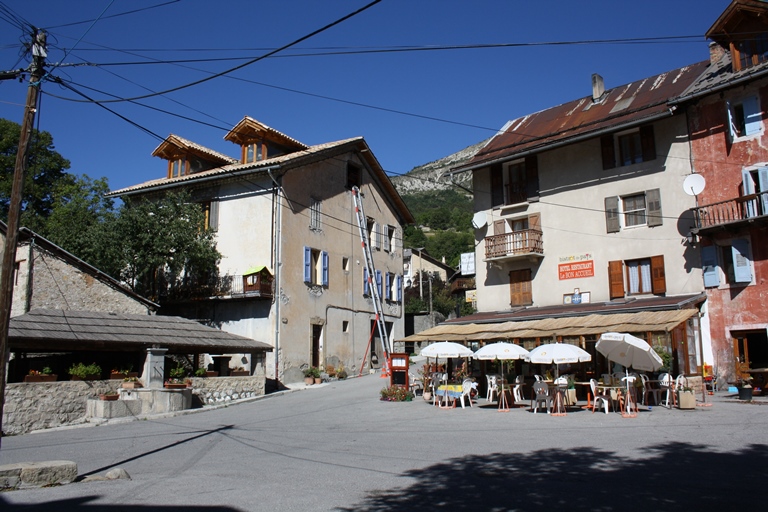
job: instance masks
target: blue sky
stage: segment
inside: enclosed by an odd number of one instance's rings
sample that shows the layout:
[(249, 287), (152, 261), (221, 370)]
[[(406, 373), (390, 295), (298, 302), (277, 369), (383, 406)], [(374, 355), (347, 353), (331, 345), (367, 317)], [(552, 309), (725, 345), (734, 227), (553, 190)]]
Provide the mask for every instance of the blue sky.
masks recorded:
[[(238, 148), (222, 138), (246, 114), (309, 145), (363, 136), (388, 174), (396, 175), (463, 149), (494, 134), (508, 120), (591, 94), (591, 73), (603, 75), (607, 89), (709, 58), (704, 34), (730, 2), (721, 0), (619, 2), (601, 0), (530, 2), (511, 0), (383, 0), (357, 15), (282, 52), (205, 83), (137, 101), (177, 116), (123, 101), (104, 105), (161, 138), (173, 133), (229, 155), (239, 156)], [(305, 36), (367, 5), (370, 1), (244, 0), (113, 0), (0, 0), (0, 4), (28, 23), (49, 31), (49, 62), (63, 63), (51, 73), (93, 99), (132, 98), (179, 87), (245, 63)], [(161, 141), (95, 104), (71, 101), (82, 98), (55, 83), (45, 82), (36, 126), (53, 134), (56, 150), (72, 162), (71, 173), (108, 178), (112, 190), (165, 176), (165, 162), (150, 155)], [(23, 31), (0, 14), (0, 70), (27, 66), (27, 59), (19, 60)], [(0, 81), (0, 117), (18, 122), (22, 119), (27, 83)], [(359, 53), (363, 50), (512, 44), (523, 46)], [(677, 37), (694, 36), (641, 43), (634, 42), (537, 45), (533, 44)], [(138, 64), (183, 59), (211, 59), (206, 62)], [(85, 62), (99, 66), (68, 66)]]

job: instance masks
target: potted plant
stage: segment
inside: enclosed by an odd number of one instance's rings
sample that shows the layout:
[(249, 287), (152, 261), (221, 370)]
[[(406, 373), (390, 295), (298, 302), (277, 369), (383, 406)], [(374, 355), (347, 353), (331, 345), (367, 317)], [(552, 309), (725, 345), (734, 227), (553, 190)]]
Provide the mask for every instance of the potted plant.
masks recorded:
[(107, 401), (113, 401), (118, 400), (119, 396), (119, 394), (115, 391), (108, 391), (99, 395), (100, 400)]
[(229, 375), (232, 376), (249, 376), (250, 374), (244, 367), (240, 366), (233, 368), (230, 371)]
[(752, 378), (751, 376), (742, 376), (744, 375), (738, 377), (737, 385), (738, 395), (740, 400), (751, 401), (753, 397), (753, 389), (751, 384)]
[(313, 372), (312, 373), (314, 380), (314, 384), (321, 384), (322, 382), (322, 378), (321, 371), (320, 369), (316, 367), (312, 367)]
[(168, 389), (180, 389), (188, 387), (186, 381), (185, 383), (186, 369), (182, 365), (178, 364), (175, 368), (170, 370), (169, 374), (170, 378), (164, 383), (164, 387)]
[(338, 368), (336, 372), (336, 376), (339, 380), (343, 380), (347, 378), (348, 376), (347, 372), (342, 363), (340, 363)]
[(72, 380), (98, 380), (101, 375), (101, 367), (95, 363), (87, 365), (83, 363), (78, 363), (73, 365), (68, 369), (68, 373), (71, 377)]
[(119, 369), (117, 368), (112, 369), (110, 373), (110, 379), (121, 380), (130, 377), (138, 377), (138, 372), (132, 372), (132, 365), (127, 365)]
[(57, 380), (57, 375), (52, 373), (51, 368), (46, 366), (40, 370), (30, 370), (29, 374), (24, 378), (24, 382), (53, 382)]
[(413, 392), (401, 386), (394, 385), (389, 387), (384, 388), (380, 391), (381, 401), (393, 401), (398, 402), (407, 401), (409, 402), (413, 400), (414, 396)]
[(122, 387), (126, 389), (135, 389), (144, 387), (140, 381), (139, 381), (138, 377), (125, 377), (123, 382)]
[(687, 386), (684, 386), (677, 390), (677, 401), (679, 409), (695, 409), (696, 405), (696, 401), (693, 389)]
[(313, 367), (311, 367), (303, 370), (304, 377), (304, 381), (306, 385), (310, 385), (314, 384), (314, 371)]
[(202, 378), (206, 378), (208, 373), (205, 368), (198, 368), (195, 372), (195, 376), (198, 377)]

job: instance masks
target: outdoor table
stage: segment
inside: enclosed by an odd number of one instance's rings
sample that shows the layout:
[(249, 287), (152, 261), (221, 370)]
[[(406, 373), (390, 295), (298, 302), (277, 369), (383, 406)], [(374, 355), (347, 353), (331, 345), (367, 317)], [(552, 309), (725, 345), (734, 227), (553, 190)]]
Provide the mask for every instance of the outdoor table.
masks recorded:
[(609, 393), (611, 397), (612, 407), (615, 412), (616, 408), (614, 403), (620, 400), (621, 394), (622, 394), (623, 386), (610, 384), (610, 385), (598, 383), (596, 387), (598, 391), (602, 391), (602, 395), (603, 394)]
[(552, 409), (551, 416), (566, 416), (566, 394), (567, 386), (559, 385), (550, 385), (550, 390), (553, 395), (552, 405)]
[(587, 388), (587, 404), (581, 408), (585, 409), (592, 409), (592, 403), (591, 384), (588, 380), (587, 382), (574, 382), (575, 385), (584, 386), (588, 387)]
[[(461, 397), (463, 390), (463, 386), (460, 384), (446, 384), (438, 386), (436, 393), (441, 398), (439, 408), (455, 408), (455, 403), (457, 399)], [(450, 401), (453, 405), (448, 405)]]

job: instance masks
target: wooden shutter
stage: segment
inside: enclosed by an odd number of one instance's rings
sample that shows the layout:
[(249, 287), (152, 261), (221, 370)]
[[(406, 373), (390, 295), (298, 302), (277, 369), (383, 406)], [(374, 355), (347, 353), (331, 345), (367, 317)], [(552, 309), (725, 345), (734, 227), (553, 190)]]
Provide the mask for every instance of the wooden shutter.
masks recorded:
[(623, 264), (621, 260), (609, 261), (609, 295), (610, 299), (623, 298), (625, 294), (624, 285)]
[(643, 161), (651, 161), (656, 159), (656, 152), (653, 125), (641, 126), (639, 130), (641, 141), (642, 153)]
[(397, 275), (396, 278), (396, 301), (398, 302), (402, 302), (403, 290), (403, 276), (401, 275)]
[(375, 271), (376, 283), (376, 288), (379, 298), (383, 297), (382, 296), (382, 273), (379, 269)]
[(647, 213), (646, 218), (648, 227), (659, 226), (663, 224), (660, 196), (660, 189), (654, 189), (646, 191), (646, 201)]
[(385, 278), (384, 289), (386, 293), (384, 294), (384, 298), (387, 300), (391, 300), (393, 299), (392, 288), (391, 289), (392, 284), (391, 282), (392, 274), (388, 272), (386, 273), (385, 274)]
[(619, 198), (615, 196), (605, 197), (604, 203), (605, 205), (606, 227), (607, 233), (614, 233), (620, 231), (619, 204)]
[(214, 231), (217, 231), (218, 227), (219, 209), (219, 201), (215, 200), (211, 200), (209, 208), (209, 228)]
[(504, 204), (503, 174), (502, 164), (495, 164), (490, 167), (491, 189), (491, 206), (498, 206)]
[(661, 294), (666, 293), (666, 288), (664, 264), (664, 259), (663, 255), (659, 255), (650, 257), (651, 263), (651, 276), (652, 294)]
[(745, 239), (736, 239), (732, 241), (732, 248), (731, 246), (733, 263), (734, 281), (740, 283), (749, 283), (752, 279), (751, 267), (749, 257), (749, 242)]
[(701, 247), (702, 268), (704, 284), (705, 287), (714, 287), (719, 286), (720, 282), (719, 270), (718, 269), (717, 247), (713, 245)]
[(312, 261), (312, 250), (310, 247), (304, 246), (304, 272), (303, 281), (310, 284), (312, 275), (311, 269)]
[(537, 201), (539, 198), (539, 184), (537, 155), (531, 155), (525, 158), (526, 182), (526, 192), (528, 201)]
[(327, 251), (322, 251), (321, 255), (322, 273), (322, 286), (327, 287), (329, 286), (329, 255)]
[(532, 291), (531, 270), (529, 269), (509, 271), (510, 281), (510, 306), (523, 306), (532, 304)]
[(612, 134), (610, 135), (605, 135), (600, 138), (602, 158), (602, 163), (604, 171), (605, 170), (614, 168), (616, 165), (615, 158), (615, 154), (614, 139)]
[(389, 236), (389, 226), (385, 224), (383, 225), (382, 226), (382, 234), (381, 238), (382, 243), (382, 247), (385, 252), (389, 252), (390, 251)]
[(757, 96), (751, 96), (743, 100), (742, 105), (744, 113), (745, 135), (746, 136), (761, 132), (762, 127), (762, 115), (759, 109)]

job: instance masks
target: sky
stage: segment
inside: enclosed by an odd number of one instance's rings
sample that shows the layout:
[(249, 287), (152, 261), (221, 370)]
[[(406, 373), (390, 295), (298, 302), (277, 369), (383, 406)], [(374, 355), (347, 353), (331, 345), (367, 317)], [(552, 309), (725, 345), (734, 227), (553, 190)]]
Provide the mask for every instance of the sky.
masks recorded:
[[(113, 190), (166, 176), (166, 162), (150, 154), (171, 133), (237, 158), (240, 149), (222, 137), (246, 115), (309, 145), (363, 136), (386, 172), (394, 176), (459, 151), (495, 134), (507, 121), (591, 94), (591, 75), (599, 72), (608, 89), (710, 58), (704, 34), (730, 2), (726, 0), (565, 1), (473, 0), (382, 0), (370, 6), (371, 0), (129, 0), (0, 0), (0, 71), (27, 67), (22, 43), (30, 40), (28, 25), (47, 30), (49, 74), (77, 91), (45, 79), (34, 126), (53, 135), (55, 150), (71, 162), (69, 173), (107, 179)], [(28, 82), (0, 81), (0, 117), (21, 123)]]

